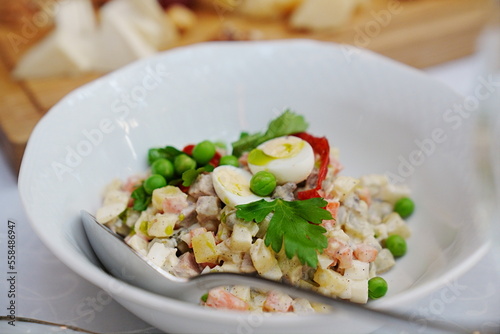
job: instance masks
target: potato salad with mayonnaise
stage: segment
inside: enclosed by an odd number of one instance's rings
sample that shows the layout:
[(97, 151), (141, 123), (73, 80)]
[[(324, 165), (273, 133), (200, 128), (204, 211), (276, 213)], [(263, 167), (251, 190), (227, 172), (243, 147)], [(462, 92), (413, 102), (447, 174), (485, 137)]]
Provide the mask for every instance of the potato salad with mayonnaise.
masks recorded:
[[(307, 132), (308, 125), (302, 116), (288, 110), (270, 122), (266, 131), (252, 134), (244, 133), (228, 149), (222, 144), (206, 140), (180, 149), (170, 146), (149, 149), (148, 154), (148, 170), (125, 181), (115, 180), (105, 188), (103, 205), (96, 213), (96, 219), (124, 237), (128, 245), (166, 271), (180, 277), (190, 277), (214, 271), (248, 273), (310, 289), (329, 296), (361, 303), (384, 296), (390, 287), (381, 275), (395, 265), (397, 258), (405, 255), (410, 231), (405, 220), (413, 213), (414, 205), (406, 186), (391, 184), (386, 176), (373, 174), (356, 177), (340, 175), (343, 168), (339, 160), (339, 151), (331, 145), (326, 137), (318, 137)], [(262, 291), (243, 286), (223, 286), (211, 290), (199, 298), (202, 305), (215, 308), (272, 312), (321, 312), (327, 310), (324, 306), (275, 291)]]

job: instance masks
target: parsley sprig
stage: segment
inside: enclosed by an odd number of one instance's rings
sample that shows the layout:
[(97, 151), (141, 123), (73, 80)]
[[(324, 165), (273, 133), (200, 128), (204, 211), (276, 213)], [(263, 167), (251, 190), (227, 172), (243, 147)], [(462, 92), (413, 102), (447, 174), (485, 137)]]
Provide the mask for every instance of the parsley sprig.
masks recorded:
[(268, 140), (282, 136), (283, 136), (306, 131), (308, 127), (308, 124), (302, 115), (299, 115), (287, 109), (280, 116), (273, 120), (268, 124), (268, 128), (265, 133), (259, 132), (252, 134), (246, 134), (239, 139), (231, 144), (233, 149), (232, 154), (238, 157), (243, 153), (256, 147), (260, 144)]
[(270, 246), (275, 252), (279, 252), (284, 245), (286, 256), (291, 259), (296, 254), (302, 264), (306, 264), (316, 269), (318, 262), (317, 253), (323, 251), (327, 246), (327, 237), (323, 234), (327, 231), (319, 225), (322, 221), (332, 219), (331, 213), (323, 208), (328, 204), (323, 198), (312, 198), (307, 200), (287, 201), (280, 199), (276, 199), (272, 201), (261, 200), (242, 205), (235, 206), (237, 210), (236, 214), (238, 218), (248, 221), (262, 222), (272, 211), (273, 214), (268, 227), (264, 241), (266, 246)]

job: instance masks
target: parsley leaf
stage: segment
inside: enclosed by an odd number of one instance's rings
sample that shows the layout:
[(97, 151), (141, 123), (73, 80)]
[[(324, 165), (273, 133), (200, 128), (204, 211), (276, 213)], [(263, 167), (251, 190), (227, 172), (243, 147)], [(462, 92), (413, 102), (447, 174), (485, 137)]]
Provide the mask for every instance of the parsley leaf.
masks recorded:
[(147, 193), (144, 188), (142, 184), (132, 192), (131, 196), (134, 200), (133, 209), (137, 211), (142, 211), (146, 210), (152, 199), (152, 196), (148, 194)]
[(232, 154), (238, 157), (243, 153), (252, 149), (264, 142), (271, 139), (283, 136), (306, 131), (308, 126), (308, 125), (303, 116), (295, 114), (295, 113), (287, 109), (278, 117), (270, 122), (267, 130), (264, 134), (260, 132), (252, 134), (245, 134), (239, 137), (240, 139), (232, 143), (233, 150)]
[(328, 204), (323, 198), (311, 198), (311, 199), (294, 201), (285, 201), (281, 199), (276, 199), (272, 201), (261, 200), (241, 205), (236, 206), (237, 211), (236, 214), (238, 218), (259, 223), (263, 221), (267, 215), (273, 212), (265, 237), (265, 244), (278, 253), (284, 245), (286, 256), (291, 259), (296, 254), (302, 264), (306, 264), (311, 267), (316, 268), (318, 264), (317, 252), (322, 252), (327, 246), (327, 237), (323, 234), (327, 231), (319, 225), (322, 221), (332, 219), (330, 212), (323, 208)]

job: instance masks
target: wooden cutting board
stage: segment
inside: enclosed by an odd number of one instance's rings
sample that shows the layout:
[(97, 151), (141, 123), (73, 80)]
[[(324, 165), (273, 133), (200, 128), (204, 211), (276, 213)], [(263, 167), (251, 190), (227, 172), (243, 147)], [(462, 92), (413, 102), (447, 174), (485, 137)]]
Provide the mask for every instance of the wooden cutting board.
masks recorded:
[[(369, 49), (420, 69), (471, 54), (474, 50), (477, 36), (498, 9), (492, 0), (408, 0), (404, 1), (386, 0), (373, 0), (371, 6), (358, 11), (346, 26), (334, 32), (310, 33), (290, 30), (285, 21), (275, 20), (269, 21), (244, 18), (227, 11), (223, 12), (205, 8), (197, 11), (198, 18), (196, 26), (182, 35), (179, 46), (205, 41), (220, 40), (309, 38), (347, 44)], [(102, 75), (101, 73), (91, 73), (76, 77), (38, 79), (22, 81), (13, 81), (10, 76), (10, 72), (25, 51), (50, 31), (50, 25), (34, 25), (36, 17), (32, 14), (21, 18), (15, 22), (3, 22), (0, 26), (0, 143), (12, 165), (14, 171), (18, 171), (24, 149), (31, 132), (38, 121), (55, 103), (72, 90)], [(390, 13), (389, 8), (399, 8)]]

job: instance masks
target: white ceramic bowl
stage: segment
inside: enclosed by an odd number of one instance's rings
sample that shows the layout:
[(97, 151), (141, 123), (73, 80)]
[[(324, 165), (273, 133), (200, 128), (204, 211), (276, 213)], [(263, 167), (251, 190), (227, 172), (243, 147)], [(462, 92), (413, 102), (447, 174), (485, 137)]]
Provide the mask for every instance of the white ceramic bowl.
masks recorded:
[(409, 251), (386, 276), (390, 286), (389, 295), (370, 305), (401, 310), (415, 300), (448, 282), (469, 268), (486, 250), (482, 232), (482, 222), (476, 215), (471, 133), (473, 118), (465, 118), (453, 109), (464, 104), (463, 98), (420, 72), (372, 53), (344, 46), (304, 40), (274, 42), (208, 43), (172, 50), (135, 63), (76, 90), (61, 101), (40, 121), (33, 133), (26, 150), (19, 179), (19, 188), (23, 203), (34, 228), (44, 243), (67, 265), (89, 281), (111, 293), (114, 298), (132, 312), (162, 330), (179, 333), (245, 333), (364, 332), (373, 330), (379, 323), (348, 316), (315, 315), (301, 316), (277, 315), (252, 315), (207, 309), (153, 294), (120, 282), (107, 274), (99, 267), (86, 239), (78, 213), (82, 208), (94, 213), (100, 204), (102, 188), (113, 178), (123, 178), (146, 169), (145, 157), (148, 148), (167, 145), (181, 146), (206, 139), (234, 141), (242, 130), (252, 131), (263, 130), (269, 120), (288, 107), (304, 115), (310, 124), (310, 133), (327, 136), (332, 144), (340, 149), (344, 175), (357, 176), (368, 173), (387, 173), (394, 181), (409, 183), (418, 209), (409, 221), (413, 234), (409, 241)]

